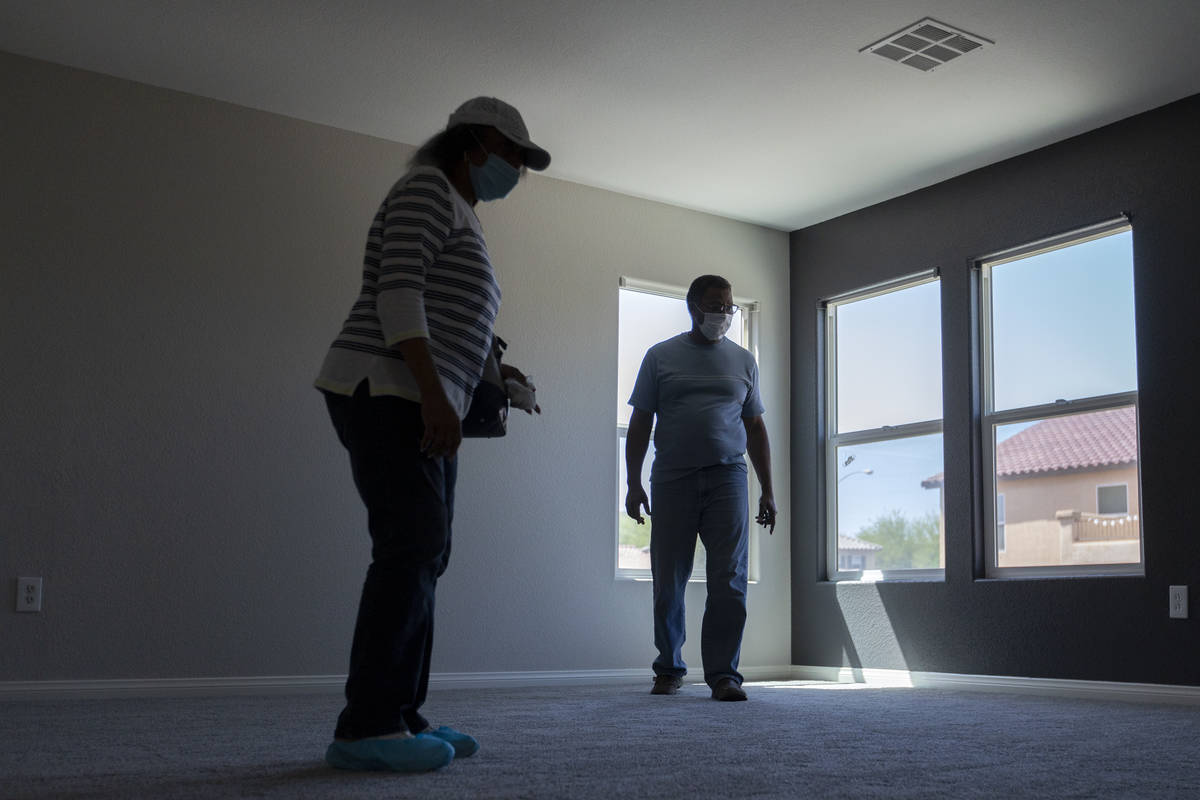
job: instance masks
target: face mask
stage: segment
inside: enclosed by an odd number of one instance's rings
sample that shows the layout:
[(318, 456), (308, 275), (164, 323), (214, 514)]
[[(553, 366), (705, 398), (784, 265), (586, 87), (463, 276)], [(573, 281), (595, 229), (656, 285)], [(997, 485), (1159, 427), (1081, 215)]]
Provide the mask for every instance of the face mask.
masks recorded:
[(732, 323), (733, 315), (729, 314), (705, 312), (703, 321), (700, 326), (701, 333), (707, 339), (711, 341), (717, 341), (724, 337), (728, 331)]
[[(508, 195), (517, 184), (520, 176), (520, 171), (502, 158), (489, 152), (487, 158), (481, 168), (469, 162), (469, 178), (478, 200), (487, 201), (501, 199)], [(480, 142), (480, 147), (486, 150)]]

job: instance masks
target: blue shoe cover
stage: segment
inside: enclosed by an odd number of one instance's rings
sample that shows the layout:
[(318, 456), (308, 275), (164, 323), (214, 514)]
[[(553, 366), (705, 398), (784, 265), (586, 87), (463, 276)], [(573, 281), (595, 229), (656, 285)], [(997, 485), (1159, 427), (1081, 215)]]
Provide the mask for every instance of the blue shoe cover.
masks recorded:
[(327, 749), (325, 759), (330, 766), (341, 769), (407, 772), (422, 772), (438, 769), (451, 763), (455, 754), (454, 748), (442, 739), (426, 734), (419, 734), (411, 737), (392, 739), (365, 739), (353, 741), (334, 741)]
[(454, 748), (455, 757), (460, 758), (469, 757), (478, 751), (479, 747), (478, 741), (469, 735), (456, 730), (448, 726), (441, 726), (436, 729), (429, 729), (422, 734), (432, 736), (450, 744)]

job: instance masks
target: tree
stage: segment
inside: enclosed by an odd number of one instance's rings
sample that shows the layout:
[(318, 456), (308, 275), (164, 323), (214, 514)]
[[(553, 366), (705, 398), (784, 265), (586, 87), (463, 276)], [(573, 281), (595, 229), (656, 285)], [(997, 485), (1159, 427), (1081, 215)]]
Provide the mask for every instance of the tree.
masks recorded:
[(880, 569), (937, 569), (940, 565), (940, 535), (939, 516), (937, 512), (930, 512), (921, 517), (909, 518), (897, 509), (888, 514), (877, 518), (855, 535), (857, 539), (880, 545), (883, 549), (877, 553), (876, 563)]

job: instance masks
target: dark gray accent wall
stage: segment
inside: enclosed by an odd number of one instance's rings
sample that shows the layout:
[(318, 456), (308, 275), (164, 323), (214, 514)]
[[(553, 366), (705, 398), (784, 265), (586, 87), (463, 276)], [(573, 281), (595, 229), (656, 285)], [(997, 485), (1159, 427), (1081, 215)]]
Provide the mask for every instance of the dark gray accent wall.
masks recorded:
[[(1200, 521), (1197, 465), (1200, 461), (1200, 417), (1195, 409), (1200, 251), (1200, 99), (1199, 95), (791, 234), (793, 587), (792, 662), (798, 665), (901, 669), (918, 671), (1200, 685)], [(982, 255), (1115, 217), (1125, 211), (1133, 217), (1145, 577), (991, 580), (982, 579), (980, 462), (972, 438), (978, 426), (978, 392), (974, 362), (973, 261)], [(822, 298), (933, 267), (941, 269), (946, 491), (946, 566), (944, 582), (837, 584), (823, 580), (818, 468), (820, 456), (818, 303)], [(1191, 619), (1168, 619), (1168, 585), (1191, 586)]]

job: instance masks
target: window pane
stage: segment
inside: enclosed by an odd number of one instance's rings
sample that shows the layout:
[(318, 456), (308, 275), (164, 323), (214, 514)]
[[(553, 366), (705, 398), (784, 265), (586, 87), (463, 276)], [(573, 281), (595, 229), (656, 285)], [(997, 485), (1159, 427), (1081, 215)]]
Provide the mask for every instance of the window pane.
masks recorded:
[(1128, 512), (1127, 493), (1127, 487), (1122, 486), (1101, 486), (1097, 487), (1098, 513), (1103, 514), (1124, 514)]
[[(625, 461), (625, 436), (618, 436), (618, 479), (617, 492), (618, 536), (618, 569), (650, 569), (649, 542), (652, 519), (643, 512), (645, 524), (640, 525), (625, 512), (625, 502), (627, 490), (627, 471)], [(650, 472), (655, 450), (653, 441), (650, 441), (642, 470), (642, 484), (648, 495), (650, 491)]]
[(691, 323), (684, 300), (644, 292), (621, 289), (619, 293), (618, 350), (618, 424), (628, 424), (631, 408), (628, 403), (645, 352), (654, 344), (690, 329)]
[[(628, 403), (643, 358), (647, 350), (656, 343), (690, 330), (692, 324), (683, 295), (677, 298), (622, 288), (619, 292), (618, 364), (618, 424), (628, 425), (631, 409)], [(745, 347), (743, 339), (743, 312), (739, 308), (726, 338)]]
[(943, 451), (941, 433), (839, 447), (837, 451), (836, 494), (838, 530), (838, 565), (858, 563), (866, 570), (937, 569), (944, 567), (941, 501)]
[(1136, 369), (1132, 248), (1132, 233), (1127, 231), (991, 267), (992, 337), (995, 411), (1052, 403), (1059, 399), (1075, 399), (1137, 390)]
[[(645, 523), (640, 525), (626, 514), (625, 503), (627, 488), (625, 458), (625, 437), (621, 434), (618, 438), (618, 480), (617, 493), (618, 543), (618, 569), (650, 570), (649, 544), (653, 518), (642, 511)], [(650, 490), (650, 472), (655, 451), (654, 444), (651, 439), (642, 468), (642, 485), (649, 496)], [(693, 576), (703, 576), (705, 563), (704, 550), (698, 541), (696, 557), (693, 568)]]
[[(644, 515), (646, 522), (642, 526), (627, 516), (624, 509), (626, 491), (625, 448), (624, 427), (628, 425), (631, 409), (628, 403), (645, 352), (654, 344), (689, 330), (692, 324), (685, 300), (686, 290), (681, 288), (677, 297), (630, 289), (619, 290), (618, 351), (618, 468), (619, 478), (617, 490), (618, 539), (618, 568), (623, 569), (650, 570), (648, 546), (652, 519)], [(734, 316), (726, 338), (741, 346), (748, 346), (743, 313), (740, 309)], [(643, 465), (643, 487), (650, 492), (649, 476), (654, 455), (654, 446), (651, 440)], [(698, 540), (692, 577), (703, 577), (705, 570), (705, 552)]]
[[(998, 553), (998, 567), (1011, 567), (1138, 563), (1140, 559), (1140, 524), (1137, 511), (1138, 453), (1135, 407), (1125, 407), (994, 426), (996, 490), (1004, 494), (1004, 550)], [(1102, 485), (1121, 490), (1123, 511), (1108, 512), (1100, 505), (1105, 495), (1096, 489)]]
[(941, 419), (942, 413), (940, 298), (938, 280), (866, 299), (839, 304), (833, 308), (836, 315), (836, 390), (837, 432), (841, 433)]

